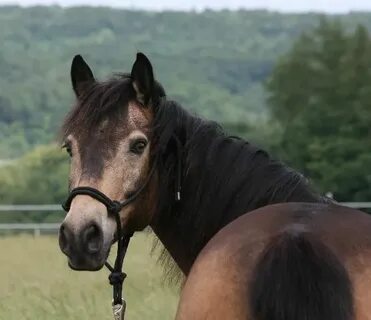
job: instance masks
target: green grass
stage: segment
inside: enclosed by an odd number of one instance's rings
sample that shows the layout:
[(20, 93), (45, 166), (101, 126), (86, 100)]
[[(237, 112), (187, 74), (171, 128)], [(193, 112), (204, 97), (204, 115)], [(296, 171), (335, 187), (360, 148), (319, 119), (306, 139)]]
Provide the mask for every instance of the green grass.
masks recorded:
[[(34, 319), (43, 320), (49, 319), (77, 320), (112, 319), (111, 308), (111, 288), (107, 281), (108, 271), (104, 269), (98, 272), (79, 272), (73, 271), (68, 268), (66, 259), (60, 251), (56, 237), (34, 237), (24, 235), (0, 238), (0, 319), (15, 320)], [(150, 256), (152, 237), (144, 233), (135, 236), (129, 248), (124, 268), (128, 275), (124, 285), (124, 290), (127, 303), (126, 318), (130, 320), (141, 319), (161, 320), (174, 319), (179, 290), (175, 288), (168, 288), (164, 283), (161, 267), (156, 265), (155, 258)]]

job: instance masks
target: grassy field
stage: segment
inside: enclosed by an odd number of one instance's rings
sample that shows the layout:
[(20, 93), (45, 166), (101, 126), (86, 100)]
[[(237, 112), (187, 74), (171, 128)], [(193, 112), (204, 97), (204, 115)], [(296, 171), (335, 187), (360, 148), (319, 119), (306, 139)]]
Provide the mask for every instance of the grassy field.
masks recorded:
[[(67, 320), (95, 320), (112, 319), (110, 303), (111, 299), (111, 288), (107, 282), (108, 270), (103, 270), (96, 272), (77, 272), (69, 270), (65, 258), (59, 250), (58, 243), (56, 237), (33, 237), (26, 235), (0, 238), (0, 319), (15, 320), (42, 320), (46, 319)], [(128, 274), (124, 287), (127, 306), (126, 318), (130, 320), (141, 319), (161, 320), (174, 319), (178, 294), (178, 288), (168, 288), (164, 285), (161, 267), (155, 264), (155, 257), (150, 257), (150, 250), (152, 242), (152, 236), (143, 233), (136, 236), (131, 243), (126, 260), (124, 269)]]

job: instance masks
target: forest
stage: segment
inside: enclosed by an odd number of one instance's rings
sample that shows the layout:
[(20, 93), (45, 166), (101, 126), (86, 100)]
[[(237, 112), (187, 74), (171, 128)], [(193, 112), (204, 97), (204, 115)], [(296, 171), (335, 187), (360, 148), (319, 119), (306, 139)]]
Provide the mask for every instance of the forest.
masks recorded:
[(327, 17), (315, 14), (281, 14), (264, 11), (153, 12), (81, 7), (70, 8), (50, 7), (23, 8), (8, 6), (0, 9), (0, 203), (60, 203), (67, 193), (68, 159), (56, 143), (61, 122), (74, 100), (69, 77), (71, 59), (76, 54), (82, 54), (101, 80), (115, 73), (129, 71), (136, 52), (141, 50), (148, 55), (153, 63), (157, 79), (164, 85), (168, 95), (196, 114), (220, 122), (228, 132), (239, 135), (259, 145), (307, 176), (322, 193), (331, 192), (338, 201), (371, 201), (371, 43), (369, 31), (371, 27), (371, 14), (361, 13)]

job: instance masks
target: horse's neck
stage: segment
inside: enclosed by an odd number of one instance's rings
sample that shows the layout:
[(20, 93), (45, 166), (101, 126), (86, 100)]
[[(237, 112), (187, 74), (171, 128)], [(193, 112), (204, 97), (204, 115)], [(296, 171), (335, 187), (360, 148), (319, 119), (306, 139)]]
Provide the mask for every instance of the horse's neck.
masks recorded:
[(186, 137), (191, 137), (187, 144), (183, 161), (184, 175), (182, 182), (182, 199), (177, 209), (167, 214), (162, 214), (152, 226), (155, 233), (186, 276), (198, 254), (213, 235), (230, 222), (247, 212), (272, 203), (287, 202), (319, 202), (319, 197), (311, 192), (303, 179), (298, 175), (292, 173), (282, 165), (271, 160), (267, 154), (241, 140), (230, 139), (221, 134), (219, 130), (211, 128), (209, 123), (205, 128), (196, 127), (195, 132), (186, 132)]
[(174, 232), (175, 228), (173, 230), (171, 225), (165, 226), (162, 224), (152, 224), (151, 227), (154, 232), (165, 248), (165, 252), (162, 253), (160, 259), (164, 258), (166, 259), (169, 254), (183, 274), (187, 276), (192, 266), (194, 259), (190, 259), (190, 256), (186, 252), (190, 250), (187, 248), (187, 244), (177, 240), (174, 236)]

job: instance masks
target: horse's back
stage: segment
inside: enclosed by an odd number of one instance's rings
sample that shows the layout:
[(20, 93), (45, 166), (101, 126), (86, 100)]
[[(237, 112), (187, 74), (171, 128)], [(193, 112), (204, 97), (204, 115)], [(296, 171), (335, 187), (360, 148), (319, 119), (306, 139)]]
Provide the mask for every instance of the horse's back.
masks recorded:
[[(288, 262), (297, 269), (290, 271), (288, 266), (283, 265), (282, 269), (270, 267), (285, 272), (297, 272), (298, 277), (310, 270), (319, 270), (312, 272), (313, 279), (301, 279), (314, 285), (307, 290), (317, 290), (315, 283), (322, 286), (329, 281), (328, 292), (335, 290), (333, 299), (326, 299), (330, 294), (324, 296), (322, 304), (328, 300), (329, 306), (339, 304), (342, 300), (344, 319), (351, 319), (354, 311), (354, 319), (371, 319), (371, 307), (367, 306), (371, 298), (371, 218), (366, 214), (356, 210), (332, 204), (286, 203), (260, 208), (240, 217), (225, 227), (213, 237), (201, 252), (194, 265), (183, 289), (177, 315), (177, 320), (192, 319), (214, 319), (259, 320), (257, 316), (256, 298), (259, 294), (256, 284), (264, 269), (263, 261), (268, 253), (274, 258), (274, 253), (286, 248)], [(293, 292), (299, 289), (300, 279), (293, 278), (286, 291)], [(285, 284), (264, 281), (268, 291)], [(297, 297), (298, 301), (309, 301), (312, 297)], [(311, 250), (300, 258), (300, 253), (306, 252), (308, 245)], [(285, 301), (283, 296), (279, 296), (276, 301)], [(298, 306), (304, 311), (305, 305)], [(277, 255), (279, 261), (282, 254)], [(283, 318), (277, 316), (274, 320)]]

